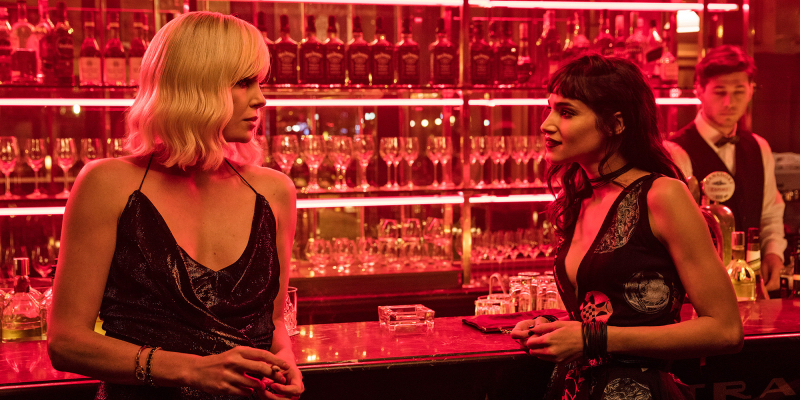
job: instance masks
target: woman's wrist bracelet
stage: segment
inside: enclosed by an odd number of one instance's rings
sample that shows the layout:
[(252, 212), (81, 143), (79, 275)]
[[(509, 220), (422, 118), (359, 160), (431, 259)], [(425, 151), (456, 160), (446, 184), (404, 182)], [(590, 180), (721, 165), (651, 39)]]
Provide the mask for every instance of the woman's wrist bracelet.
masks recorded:
[(148, 385), (154, 387), (156, 386), (152, 378), (151, 371), (151, 369), (153, 354), (158, 350), (162, 348), (158, 347), (153, 347), (155, 348), (151, 348), (150, 352), (149, 352), (146, 364), (145, 376), (145, 380)]
[(146, 375), (144, 370), (140, 363), (140, 356), (144, 349), (148, 347), (147, 345), (142, 345), (139, 349), (136, 355), (135, 362), (135, 378), (142, 383), (146, 383)]
[(543, 315), (539, 315), (538, 318), (544, 318), (550, 322), (554, 322), (558, 321), (558, 318), (552, 315), (544, 314)]

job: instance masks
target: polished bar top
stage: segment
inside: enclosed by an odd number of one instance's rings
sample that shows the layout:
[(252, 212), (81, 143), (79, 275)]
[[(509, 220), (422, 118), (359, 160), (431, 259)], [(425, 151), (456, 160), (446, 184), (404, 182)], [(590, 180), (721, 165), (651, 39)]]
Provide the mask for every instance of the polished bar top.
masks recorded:
[[(526, 356), (508, 335), (498, 334), (482, 334), (478, 330), (462, 324), (461, 317), (435, 318), (435, 327), (431, 333), (422, 328), (391, 332), (379, 326), (378, 321), (300, 326), (300, 334), (292, 337), (296, 360), (305, 374), (343, 368), (351, 369), (384, 367), (388, 364), (443, 363), (453, 363), (483, 358), (513, 357)], [(91, 382), (91, 379), (79, 375), (53, 370), (43, 341), (0, 344), (0, 389), (47, 383), (62, 383)], [(740, 303), (740, 312), (744, 323), (745, 341), (766, 340), (775, 335), (800, 337), (800, 299)], [(683, 320), (696, 318), (693, 308), (687, 305), (682, 312)]]

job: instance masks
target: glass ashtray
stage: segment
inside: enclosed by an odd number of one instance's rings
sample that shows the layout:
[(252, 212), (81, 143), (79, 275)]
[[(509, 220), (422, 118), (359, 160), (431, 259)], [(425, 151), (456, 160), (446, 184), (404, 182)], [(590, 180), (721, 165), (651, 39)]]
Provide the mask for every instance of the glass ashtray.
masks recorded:
[(386, 328), (390, 331), (395, 331), (398, 327), (405, 328), (424, 328), (429, 331), (433, 329), (434, 325), (434, 311), (420, 304), (414, 304), (412, 305), (379, 306), (378, 309), (380, 326)]

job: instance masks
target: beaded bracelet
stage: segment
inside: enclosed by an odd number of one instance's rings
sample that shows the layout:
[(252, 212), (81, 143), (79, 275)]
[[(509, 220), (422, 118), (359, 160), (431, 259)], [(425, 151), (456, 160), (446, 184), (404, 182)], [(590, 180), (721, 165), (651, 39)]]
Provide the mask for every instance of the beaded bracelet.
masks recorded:
[(537, 316), (543, 318), (544, 318), (550, 322), (550, 323), (558, 321), (558, 318), (552, 315), (544, 314), (542, 315)]
[(143, 344), (139, 349), (136, 355), (135, 362), (135, 378), (142, 383), (146, 383), (146, 377), (145, 372), (143, 368), (140, 364), (140, 357), (143, 350), (149, 346)]
[(152, 378), (151, 371), (152, 358), (154, 353), (158, 350), (162, 348), (158, 347), (155, 347), (150, 349), (150, 351), (148, 355), (146, 366), (145, 378), (146, 382), (149, 386), (155, 387), (156, 386)]

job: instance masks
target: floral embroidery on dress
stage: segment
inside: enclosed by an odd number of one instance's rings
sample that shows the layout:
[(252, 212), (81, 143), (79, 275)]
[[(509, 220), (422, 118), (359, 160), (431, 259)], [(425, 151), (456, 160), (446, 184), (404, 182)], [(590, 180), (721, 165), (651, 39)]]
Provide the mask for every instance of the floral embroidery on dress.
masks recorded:
[(650, 400), (653, 398), (649, 387), (629, 378), (618, 378), (609, 382), (604, 390), (603, 397), (606, 400)]
[(635, 227), (640, 217), (639, 206), (638, 201), (642, 186), (641, 182), (632, 188), (620, 203), (607, 231), (595, 251), (597, 253), (608, 253), (624, 246), (632, 236)]

